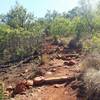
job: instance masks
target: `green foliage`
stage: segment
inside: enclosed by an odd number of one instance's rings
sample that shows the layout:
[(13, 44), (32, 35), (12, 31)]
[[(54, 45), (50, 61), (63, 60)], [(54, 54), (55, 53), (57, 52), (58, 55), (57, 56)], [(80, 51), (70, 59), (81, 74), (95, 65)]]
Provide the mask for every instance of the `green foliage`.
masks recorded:
[(85, 39), (85, 41), (83, 41), (84, 47), (85, 50), (89, 52), (87, 53), (91, 53), (96, 52), (100, 53), (100, 33), (96, 33), (90, 38), (92, 39)]
[(4, 89), (3, 84), (4, 83), (0, 82), (0, 100), (3, 100), (4, 98)]
[[(41, 48), (41, 43), (43, 40), (43, 34), (47, 35), (52, 35), (57, 38), (60, 37), (69, 36), (71, 37), (76, 36), (78, 40), (84, 37), (84, 38), (92, 33), (99, 33), (100, 31), (100, 12), (99, 14), (100, 3), (98, 3), (98, 5), (97, 10), (96, 8), (94, 12), (91, 8), (91, 5), (88, 0), (80, 0), (80, 5), (74, 8), (67, 13), (65, 12), (61, 14), (54, 10), (52, 12), (48, 10), (44, 18), (35, 18), (33, 14), (32, 13), (28, 13), (26, 9), (22, 6), (17, 3), (16, 4), (8, 13), (4, 15), (0, 15), (0, 63), (6, 61), (4, 62), (12, 60), (21, 59), (26, 56), (31, 54), (34, 50)], [(88, 49), (89, 47), (90, 49), (92, 45), (96, 44), (96, 45), (100, 44), (99, 41), (100, 36), (99, 38), (97, 35), (93, 34), (92, 34), (93, 36), (88, 44), (86, 39), (85, 45), (84, 47)]]
[(40, 47), (41, 43), (40, 45), (41, 39), (40, 41), (36, 41), (39, 39), (38, 34), (34, 34), (33, 32), (25, 31), (21, 28), (19, 29), (12, 29), (9, 27), (5, 25), (1, 25), (0, 30), (0, 48), (1, 46), (0, 51), (0, 63), (6, 62), (8, 61), (21, 59), (26, 56), (30, 55), (35, 49), (36, 48)]
[(96, 31), (100, 31), (100, 15), (96, 15), (94, 21), (94, 26)]
[(67, 33), (68, 31), (68, 26), (70, 22), (69, 20), (62, 17), (57, 17), (56, 20), (55, 18), (51, 24), (51, 29), (50, 29), (52, 34), (55, 35), (63, 35)]

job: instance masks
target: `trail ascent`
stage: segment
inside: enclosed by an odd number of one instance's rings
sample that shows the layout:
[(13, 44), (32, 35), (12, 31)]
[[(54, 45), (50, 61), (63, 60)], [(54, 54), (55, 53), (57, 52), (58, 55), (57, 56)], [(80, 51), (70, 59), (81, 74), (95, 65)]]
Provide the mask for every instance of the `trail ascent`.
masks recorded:
[[(37, 69), (38, 69), (37, 74), (35, 78), (32, 78), (34, 64), (32, 62), (20, 64), (22, 65), (19, 67), (14, 67), (6, 69), (0, 73), (1, 76), (2, 74), (2, 77), (0, 77), (5, 83), (5, 87), (12, 86), (14, 87), (13, 91), (15, 94), (13, 98), (9, 100), (77, 100), (79, 97), (79, 87), (81, 83), (77, 78), (80, 74), (80, 71), (79, 64), (81, 61), (82, 55), (74, 53), (75, 54), (69, 53), (65, 53), (63, 52), (64, 48), (63, 46), (56, 45), (52, 45), (51, 43), (46, 40), (43, 47), (43, 52), (45, 52), (44, 56), (45, 54), (44, 60), (45, 58), (44, 64), (38, 66)], [(27, 87), (26, 82), (26, 81), (30, 82), (27, 84), (32, 86)], [(25, 83), (24, 81), (25, 79)], [(81, 98), (79, 99), (81, 100)], [(28, 81), (29, 80), (31, 81)]]

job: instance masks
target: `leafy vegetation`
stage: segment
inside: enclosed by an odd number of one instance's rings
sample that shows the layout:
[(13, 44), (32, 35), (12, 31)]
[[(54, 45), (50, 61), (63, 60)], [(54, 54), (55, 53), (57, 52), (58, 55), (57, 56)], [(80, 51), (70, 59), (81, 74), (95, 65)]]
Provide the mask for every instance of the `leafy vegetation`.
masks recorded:
[[(96, 54), (97, 52), (97, 55), (93, 56), (87, 55), (91, 57), (84, 60), (86, 61), (84, 61), (81, 69), (83, 73), (82, 74), (81, 81), (84, 83), (85, 87), (86, 96), (85, 100), (98, 100), (100, 96), (100, 77), (99, 79), (100, 73), (100, 44), (100, 0), (98, 3), (96, 7), (97, 8), (92, 8), (92, 6), (90, 2), (89, 1), (91, 0), (79, 0), (79, 5), (71, 10), (67, 12), (59, 13), (58, 12), (54, 10), (54, 11), (47, 10), (47, 12), (43, 18), (37, 18), (33, 13), (29, 12), (27, 12), (27, 9), (23, 7), (23, 6), (16, 2), (16, 5), (12, 8), (11, 8), (7, 14), (1, 14), (0, 17), (0, 66), (4, 64), (8, 66), (9, 63), (17, 62), (21, 61), (18, 65), (16, 64), (17, 67), (22, 63), (29, 61), (29, 60), (26, 61), (25, 57), (29, 58), (30, 56), (33, 61), (33, 56), (34, 54), (38, 55), (34, 61), (34, 65), (32, 65), (33, 69), (32, 78), (37, 74), (42, 75), (44, 74), (44, 70), (43, 72), (35, 65), (47, 64), (44, 62), (51, 62), (48, 60), (53, 59), (53, 58), (52, 54), (50, 59), (48, 54), (52, 53), (52, 51), (48, 50), (52, 48), (52, 46), (42, 42), (47, 41), (51, 40), (50, 41), (50, 42), (53, 46), (57, 45), (62, 48), (61, 51), (58, 47), (54, 49), (55, 56), (56, 54), (55, 52), (62, 52), (63, 48), (65, 54), (65, 52), (79, 53), (80, 56), (83, 53), (79, 51), (85, 50), (85, 53), (92, 54)], [(2, 83), (0, 86), (0, 100), (2, 100), (3, 96)], [(77, 63), (77, 61), (73, 62), (75, 57), (74, 56), (71, 63)], [(61, 54), (57, 54), (58, 58), (60, 58)], [(48, 49), (46, 51), (45, 49), (45, 45), (46, 45)], [(45, 39), (46, 36), (51, 36), (49, 37)], [(42, 49), (43, 44), (44, 48)], [(43, 52), (47, 52), (47, 54), (45, 53)], [(95, 57), (99, 57), (99, 58), (95, 58)], [(53, 66), (51, 65), (49, 64), (49, 66)], [(27, 74), (27, 69), (26, 72)]]
[[(94, 41), (94, 45), (96, 45), (100, 43), (98, 34), (100, 33), (100, 10), (99, 12), (100, 5), (100, 1), (98, 4), (96, 9), (92, 10), (92, 7), (88, 0), (80, 0), (79, 6), (76, 7), (69, 11), (68, 12), (68, 13), (65, 12), (61, 14), (54, 10), (53, 12), (52, 12), (48, 10), (44, 18), (38, 18), (34, 17), (34, 14), (27, 12), (27, 10), (21, 5), (17, 3), (16, 4), (13, 8), (10, 9), (8, 13), (4, 15), (0, 15), (0, 63), (2, 63), (7, 62), (12, 60), (23, 59), (23, 57), (30, 55), (33, 51), (40, 48), (41, 41), (43, 40), (43, 34), (53, 35), (54, 37), (65, 36), (67, 37), (70, 36), (78, 37), (78, 39), (86, 39), (87, 41), (87, 36), (92, 38), (91, 41)], [(85, 48), (89, 48), (91, 47), (87, 46), (87, 42), (85, 42)]]

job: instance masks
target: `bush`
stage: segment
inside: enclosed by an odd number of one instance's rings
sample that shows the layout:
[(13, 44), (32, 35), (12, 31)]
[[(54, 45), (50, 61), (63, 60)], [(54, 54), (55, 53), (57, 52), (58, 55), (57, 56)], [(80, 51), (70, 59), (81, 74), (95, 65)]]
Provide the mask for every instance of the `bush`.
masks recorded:
[(83, 73), (82, 77), (81, 77), (84, 83), (85, 83), (86, 91), (85, 90), (86, 94), (86, 100), (99, 100), (100, 94), (100, 55), (98, 56), (91, 56), (86, 59), (85, 60), (83, 63), (82, 67), (84, 67), (82, 69)]
[(40, 49), (40, 45), (41, 45), (42, 38), (41, 33), (38, 37), (38, 34), (34, 34), (33, 32), (25, 31), (22, 29), (12, 29), (8, 27), (4, 30), (4, 28), (1, 28), (0, 31), (0, 48), (1, 46), (0, 51), (0, 63), (6, 63), (4, 62), (14, 61), (22, 59), (27, 56), (33, 53), (35, 51), (33, 50)]
[(51, 24), (50, 31), (52, 35), (66, 35), (66, 34), (68, 31), (68, 26), (70, 21), (69, 20), (62, 17), (59, 17), (55, 18)]
[(81, 41), (76, 37), (74, 37), (74, 38), (70, 40), (68, 44), (68, 48), (72, 51), (77, 51), (75, 52), (80, 53), (82, 51), (83, 47), (83, 45)]

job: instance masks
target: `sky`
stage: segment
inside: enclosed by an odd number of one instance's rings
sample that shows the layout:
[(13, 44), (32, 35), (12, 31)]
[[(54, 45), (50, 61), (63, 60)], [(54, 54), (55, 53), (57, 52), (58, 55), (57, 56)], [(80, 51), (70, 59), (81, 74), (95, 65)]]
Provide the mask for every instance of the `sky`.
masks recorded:
[[(66, 12), (70, 10), (76, 6), (78, 5), (79, 0), (1, 0), (0, 5), (0, 14), (5, 14), (9, 11), (11, 7), (14, 7), (16, 1), (20, 4), (24, 6), (27, 10), (29, 12), (30, 12), (34, 13), (35, 17), (43, 17), (47, 11), (47, 10), (51, 10), (51, 11), (55, 10), (59, 12), (59, 13)], [(92, 0), (95, 1), (97, 0)]]

